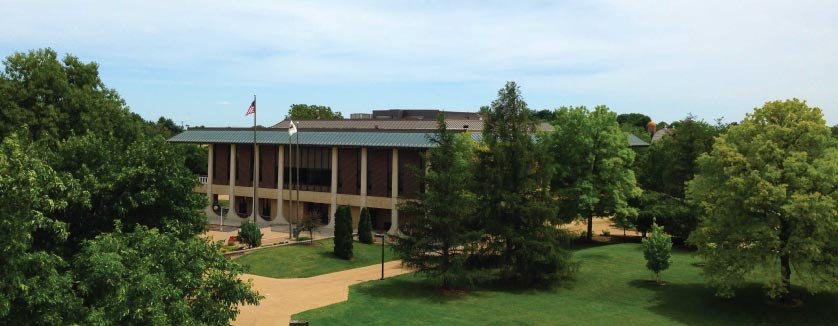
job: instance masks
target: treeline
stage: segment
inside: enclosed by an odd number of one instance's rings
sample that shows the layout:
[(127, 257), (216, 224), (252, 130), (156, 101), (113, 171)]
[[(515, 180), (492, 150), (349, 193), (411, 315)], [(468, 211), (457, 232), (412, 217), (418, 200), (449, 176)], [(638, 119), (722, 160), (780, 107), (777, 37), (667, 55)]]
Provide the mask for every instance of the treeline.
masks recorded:
[(0, 77), (0, 231), (1, 268), (0, 323), (9, 325), (128, 324), (166, 325), (179, 324), (227, 325), (237, 313), (236, 305), (257, 303), (259, 296), (235, 276), (241, 273), (240, 267), (219, 255), (214, 244), (198, 236), (205, 229), (204, 198), (191, 190), (198, 184), (195, 174), (206, 170), (206, 152), (195, 146), (173, 146), (164, 140), (180, 130), (169, 118), (150, 123), (131, 112), (115, 90), (107, 88), (100, 79), (96, 63), (83, 63), (68, 54), (61, 61), (52, 49), (44, 49), (10, 55), (3, 61), (4, 69)]
[[(520, 286), (547, 285), (572, 276), (576, 265), (565, 245), (572, 236), (556, 226), (578, 219), (588, 221), (587, 240), (592, 236), (591, 222), (594, 217), (609, 217), (619, 226), (645, 232), (662, 228), (705, 259), (704, 275), (720, 296), (732, 296), (737, 288), (756, 282), (763, 285), (768, 295), (784, 304), (793, 304), (791, 275), (796, 275), (796, 283), (811, 292), (828, 291), (838, 288), (838, 242), (834, 236), (838, 230), (838, 147), (834, 128), (827, 127), (821, 111), (797, 99), (769, 102), (736, 124), (708, 123), (689, 114), (684, 120), (672, 122), (648, 148), (628, 148), (627, 131), (651, 139), (650, 117), (640, 114), (617, 115), (601, 105), (592, 110), (581, 107), (565, 107), (551, 111), (529, 111), (515, 83), (508, 83), (491, 106), (483, 108), (484, 128), (481, 142), (474, 143), (469, 135), (454, 136), (441, 119), (432, 141), (438, 145), (426, 154), (428, 169), (422, 178), (427, 190), (402, 210), (414, 217), (402, 240), (394, 247), (403, 260), (443, 287), (466, 286), (490, 279)], [(553, 123), (555, 132), (535, 133), (534, 121)]]
[(420, 173), (426, 191), (400, 209), (413, 219), (404, 228), (405, 235), (394, 247), (406, 264), (416, 268), (443, 287), (468, 286), (477, 282), (500, 282), (521, 287), (548, 286), (572, 277), (577, 267), (568, 248), (569, 241), (576, 236), (558, 227), (577, 219), (587, 220), (589, 227), (593, 217), (633, 213), (628, 200), (641, 194), (631, 169), (635, 155), (617, 121), (617, 115), (603, 105), (591, 110), (584, 107), (564, 107), (553, 112), (554, 132), (536, 132), (535, 119), (514, 82), (508, 82), (491, 105), (481, 109), (484, 125), (481, 141), (475, 144), (468, 134), (455, 135), (448, 130), (442, 117), (431, 141), (438, 145), (426, 154), (427, 173)]

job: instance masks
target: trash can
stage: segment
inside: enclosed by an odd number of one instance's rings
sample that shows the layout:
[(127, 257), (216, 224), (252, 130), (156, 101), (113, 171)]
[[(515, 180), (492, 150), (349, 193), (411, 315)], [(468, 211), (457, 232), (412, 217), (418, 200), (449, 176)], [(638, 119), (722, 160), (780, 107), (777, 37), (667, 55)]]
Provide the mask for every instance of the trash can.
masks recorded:
[(293, 227), (292, 232), (293, 239), (294, 238), (298, 238), (299, 236), (299, 229), (297, 227)]
[(304, 321), (291, 320), (289, 326), (308, 326), (309, 324), (308, 322)]

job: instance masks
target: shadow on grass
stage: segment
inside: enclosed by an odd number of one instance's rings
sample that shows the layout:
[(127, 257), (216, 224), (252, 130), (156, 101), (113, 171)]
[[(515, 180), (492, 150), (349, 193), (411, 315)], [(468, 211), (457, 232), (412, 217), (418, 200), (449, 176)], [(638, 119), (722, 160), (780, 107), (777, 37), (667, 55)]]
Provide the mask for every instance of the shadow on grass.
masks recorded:
[(760, 287), (754, 284), (739, 290), (734, 298), (728, 299), (715, 296), (714, 290), (702, 284), (694, 283), (687, 284), (669, 283), (660, 286), (649, 280), (634, 280), (628, 283), (633, 287), (653, 291), (655, 294), (648, 309), (655, 313), (687, 325), (835, 325), (838, 320), (838, 293), (824, 293), (812, 295), (800, 288), (793, 288), (792, 293), (805, 302), (802, 306), (794, 308), (780, 307), (770, 302)]
[(459, 291), (455, 293), (448, 293), (444, 294), (421, 277), (412, 273), (410, 274), (388, 279), (381, 281), (372, 281), (365, 283), (361, 286), (356, 287), (356, 292), (366, 295), (394, 300), (415, 301), (420, 301), (436, 303), (442, 303), (483, 296), (484, 294), (477, 290), (473, 290)]

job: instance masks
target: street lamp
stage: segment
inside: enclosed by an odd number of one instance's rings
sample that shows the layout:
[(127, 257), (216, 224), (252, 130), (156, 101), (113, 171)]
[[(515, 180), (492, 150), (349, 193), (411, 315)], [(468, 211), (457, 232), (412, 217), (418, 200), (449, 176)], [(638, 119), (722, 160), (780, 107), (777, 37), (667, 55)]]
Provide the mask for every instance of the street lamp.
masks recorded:
[(385, 238), (386, 234), (382, 233), (381, 234), (377, 234), (374, 236), (382, 238), (381, 239), (381, 275), (380, 280), (384, 280), (384, 246)]
[(216, 203), (213, 207), (214, 210), (218, 210), (219, 211), (221, 216), (220, 221), (220, 231), (224, 232), (223, 231), (223, 207)]

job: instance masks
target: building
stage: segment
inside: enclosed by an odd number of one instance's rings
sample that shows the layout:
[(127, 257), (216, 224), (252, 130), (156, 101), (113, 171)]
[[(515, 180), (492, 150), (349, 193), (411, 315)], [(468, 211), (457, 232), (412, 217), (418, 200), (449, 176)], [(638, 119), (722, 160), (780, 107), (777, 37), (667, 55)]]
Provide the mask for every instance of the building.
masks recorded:
[[(197, 190), (206, 194), (209, 205), (206, 211), (211, 220), (217, 221), (220, 211), (215, 208), (220, 196), (229, 196), (231, 213), (243, 220), (248, 219), (263, 225), (285, 225), (296, 222), (305, 215), (317, 215), (328, 229), (334, 226), (334, 213), (338, 205), (350, 205), (354, 224), (357, 227), (361, 207), (369, 207), (373, 220), (373, 228), (394, 233), (409, 220), (409, 216), (399, 216), (398, 205), (417, 195), (423, 188), (416, 174), (423, 171), (422, 153), (432, 146), (427, 137), (437, 128), (435, 116), (439, 111), (423, 110), (389, 110), (376, 112), (368, 119), (324, 120), (295, 120), (299, 133), (292, 138), (288, 134), (289, 121), (285, 120), (269, 128), (257, 128), (255, 148), (253, 128), (192, 128), (171, 138), (170, 142), (208, 145), (209, 152), (207, 181)], [(462, 113), (446, 120), (449, 130), (471, 133), (479, 141), (484, 123), (477, 113)], [(630, 135), (632, 146), (649, 145)], [(553, 130), (550, 124), (540, 124), (539, 129), (546, 131)], [(292, 201), (299, 199), (301, 207), (292, 207)], [(299, 166), (299, 176), (292, 170), (291, 166)], [(257, 181), (255, 205), (253, 179)], [(294, 158), (299, 159), (299, 164), (291, 164)], [(386, 114), (391, 118), (379, 118)], [(299, 138), (299, 152), (296, 145)]]

